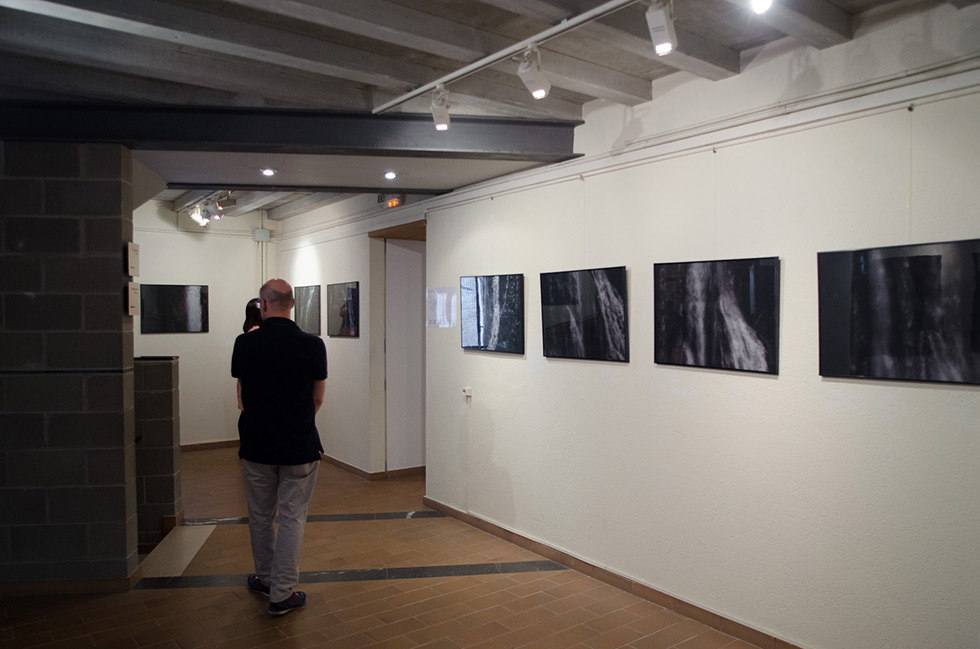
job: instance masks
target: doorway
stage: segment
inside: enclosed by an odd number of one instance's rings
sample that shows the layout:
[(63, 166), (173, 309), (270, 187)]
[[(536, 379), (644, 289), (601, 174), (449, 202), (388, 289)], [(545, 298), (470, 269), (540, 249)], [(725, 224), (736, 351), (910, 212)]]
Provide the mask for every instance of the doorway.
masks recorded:
[(425, 256), (424, 221), (420, 241), (418, 224), (413, 224), (411, 238), (399, 238), (399, 232), (385, 231), (385, 469), (389, 477), (392, 473), (420, 471), (425, 465)]

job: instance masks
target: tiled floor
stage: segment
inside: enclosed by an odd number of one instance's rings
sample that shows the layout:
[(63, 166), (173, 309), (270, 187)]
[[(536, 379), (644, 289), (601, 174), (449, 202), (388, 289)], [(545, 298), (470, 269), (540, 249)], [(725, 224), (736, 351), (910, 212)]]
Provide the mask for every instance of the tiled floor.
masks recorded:
[(523, 647), (529, 649), (756, 649), (751, 645), (589, 577), (544, 560), (540, 556), (445, 516), (411, 517), (407, 512), (423, 511), (424, 479), (418, 476), (370, 483), (324, 462), (313, 499), (301, 563), (301, 587), (309, 596), (306, 608), (278, 618), (266, 615), (267, 600), (244, 589), (244, 578), (252, 570), (246, 525), (237, 520), (246, 515), (235, 448), (182, 453), (183, 495), (187, 525), (177, 529), (143, 564), (145, 577), (134, 591), (112, 595), (0, 598), (0, 649), (108, 647), (114, 649), (337, 649), (358, 648), (499, 649)]

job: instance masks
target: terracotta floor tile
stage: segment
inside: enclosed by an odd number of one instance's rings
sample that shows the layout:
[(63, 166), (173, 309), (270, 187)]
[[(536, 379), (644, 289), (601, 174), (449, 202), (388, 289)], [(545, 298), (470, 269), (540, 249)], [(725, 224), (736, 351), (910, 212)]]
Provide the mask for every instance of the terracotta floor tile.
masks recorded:
[(637, 649), (668, 649), (705, 632), (710, 628), (693, 620), (684, 618), (677, 623), (638, 640), (631, 645)]
[(449, 639), (463, 647), (489, 639), (493, 639), (510, 631), (495, 621), (480, 626), (468, 629), (452, 635)]
[(627, 626), (647, 635), (652, 634), (686, 619), (671, 611), (662, 609), (649, 615), (642, 616)]
[(499, 619), (500, 623), (510, 629), (515, 630), (536, 624), (540, 624), (546, 620), (555, 617), (554, 613), (542, 607), (529, 607), (520, 611)]
[(530, 625), (498, 636), (493, 639), (499, 646), (508, 649), (512, 649), (524, 646), (531, 643), (553, 634), (553, 630), (540, 625)]
[(639, 620), (641, 617), (624, 609), (620, 609), (611, 613), (607, 613), (585, 623), (588, 626), (602, 633), (621, 627), (626, 626)]
[(451, 641), (446, 638), (444, 638), (425, 644), (419, 645), (419, 649), (461, 649), (458, 644)]
[(450, 619), (434, 625), (427, 624), (421, 629), (406, 634), (410, 639), (420, 644), (446, 638), (463, 632), (468, 629), (455, 620)]
[(0, 642), (0, 648), (5, 649), (28, 649), (39, 646), (51, 644), (54, 641), (50, 632), (41, 632), (17, 637)]
[(708, 629), (707, 631), (677, 645), (677, 649), (720, 649), (729, 645), (736, 639), (715, 629)]
[(621, 627), (602, 634), (585, 640), (582, 644), (591, 649), (617, 649), (628, 646), (632, 642), (644, 636), (637, 630), (627, 627)]
[(414, 632), (425, 627), (421, 622), (413, 618), (403, 620), (400, 620), (391, 624), (387, 624), (368, 630), (363, 633), (377, 642)]

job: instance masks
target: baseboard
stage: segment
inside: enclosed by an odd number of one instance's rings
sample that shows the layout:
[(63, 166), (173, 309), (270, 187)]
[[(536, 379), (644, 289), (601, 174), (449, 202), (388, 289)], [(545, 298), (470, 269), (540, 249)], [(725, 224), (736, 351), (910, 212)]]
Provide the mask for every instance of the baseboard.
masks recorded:
[(376, 481), (410, 476), (425, 475), (425, 466), (407, 468), (384, 472), (370, 473), (359, 468), (324, 454), (321, 459), (335, 466), (369, 481)]
[(126, 578), (108, 579), (79, 579), (57, 580), (17, 581), (0, 581), (5, 592), (23, 595), (88, 594), (103, 594), (127, 592), (133, 588), (142, 578), (141, 568), (137, 567), (133, 574)]
[(209, 450), (223, 448), (237, 448), (239, 445), (239, 440), (229, 440), (225, 441), (183, 445), (179, 446), (181, 451), (192, 451)]
[(773, 636), (684, 601), (645, 585), (508, 530), (497, 525), (424, 496), (423, 503), (426, 507), (438, 511), (572, 569), (697, 621), (762, 649), (801, 649)]
[(359, 468), (324, 454), (322, 460), (366, 480), (373, 481), (383, 480), (387, 477), (384, 472), (376, 473), (370, 473)]
[(185, 517), (183, 508), (175, 516), (162, 516), (161, 529), (163, 537), (165, 537), (174, 529), (183, 523)]
[(413, 467), (395, 470), (391, 470), (387, 471), (387, 476), (389, 479), (406, 477), (424, 476), (426, 471), (426, 466), (419, 466), (417, 467)]

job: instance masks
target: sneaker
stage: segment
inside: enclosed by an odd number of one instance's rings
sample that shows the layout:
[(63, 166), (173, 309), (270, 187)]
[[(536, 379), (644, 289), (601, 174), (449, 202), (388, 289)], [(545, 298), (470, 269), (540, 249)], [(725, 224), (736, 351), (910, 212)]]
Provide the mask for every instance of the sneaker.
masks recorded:
[(300, 608), (306, 604), (306, 594), (301, 591), (294, 591), (290, 597), (283, 601), (270, 603), (269, 610), (269, 615), (282, 615), (287, 613), (292, 610)]
[(253, 574), (248, 576), (247, 581), (247, 588), (252, 592), (265, 595), (270, 597), (270, 586), (262, 582), (257, 575)]

